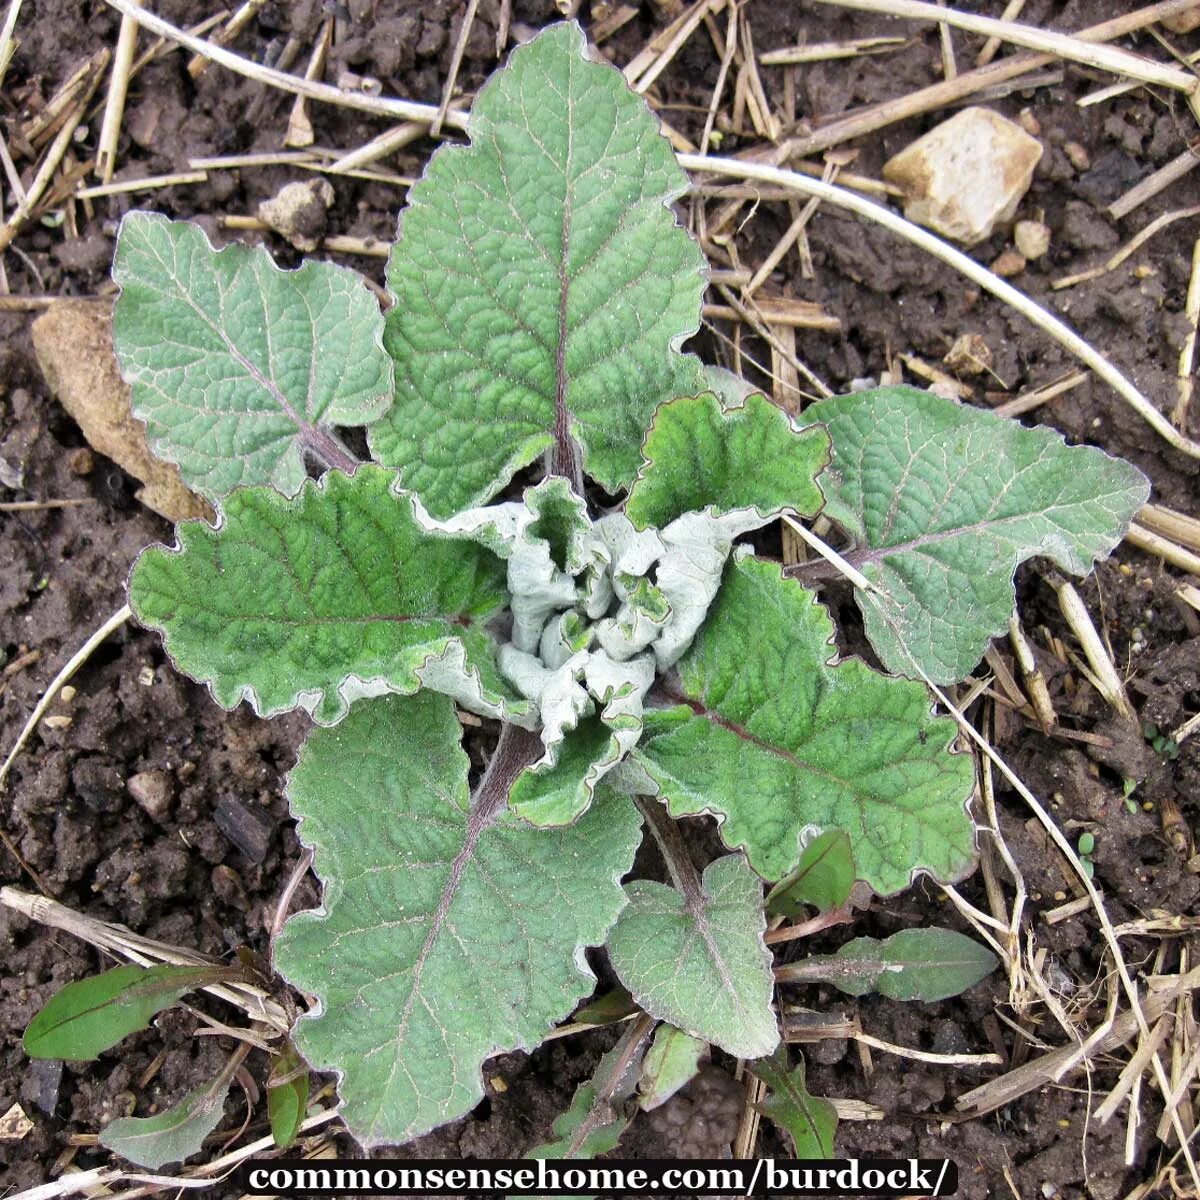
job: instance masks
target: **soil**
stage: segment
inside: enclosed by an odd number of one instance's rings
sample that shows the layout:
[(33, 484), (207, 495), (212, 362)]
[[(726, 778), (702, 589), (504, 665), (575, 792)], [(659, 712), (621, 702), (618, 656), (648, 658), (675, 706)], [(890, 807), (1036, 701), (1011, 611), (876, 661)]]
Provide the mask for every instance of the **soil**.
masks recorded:
[[(16, 763), (0, 815), (0, 826), (38, 881), (0, 848), (0, 879), (164, 941), (228, 957), (245, 945), (264, 955), (278, 895), (299, 854), (281, 787), (306, 726), (300, 717), (261, 723), (244, 709), (227, 714), (166, 664), (156, 637), (128, 625), (97, 650)], [(1185, 148), (1195, 129), (1184, 105), (1138, 90), (1086, 109), (1074, 101), (1109, 80), (1070, 66), (1056, 84), (988, 100), (999, 111), (1038, 127), (1047, 150), (1020, 216), (1044, 215), (1052, 245), (1015, 283), (1062, 316), (1166, 409), (1172, 404), (1195, 225), (1177, 223), (1104, 278), (1056, 293), (1050, 280), (1094, 266), (1161, 212), (1200, 204), (1200, 174), (1186, 177), (1118, 223), (1104, 206)], [(79, 429), (50, 396), (32, 355), (27, 314), (0, 313), (0, 466), (6, 499), (89, 498), (85, 507), (6, 514), (0, 527), (0, 743), (7, 751), (47, 682), (97, 625), (123, 604), (126, 573), (141, 547), (169, 537), (169, 526), (132, 499), (136, 484), (109, 460), (87, 453)], [(1083, 1139), (1090, 1099), (1083, 1077), (1033, 1093), (982, 1119), (956, 1123), (953, 1100), (997, 1068), (956, 1068), (857, 1053), (847, 1042), (824, 1041), (806, 1049), (812, 1092), (878, 1105), (883, 1119), (841, 1123), (837, 1148), (843, 1156), (951, 1156), (960, 1165), (960, 1194), (1118, 1198), (1157, 1171), (1156, 1102), (1148, 1086), (1132, 1164), (1124, 1164), (1124, 1116)], [(999, 729), (999, 748), (1070, 833), (1095, 831), (1095, 872), (1115, 924), (1156, 913), (1194, 914), (1200, 878), (1162, 828), (1164, 806), (1194, 826), (1200, 801), (1200, 736), (1168, 760), (1118, 721), (1092, 689), (1046, 650), (1051, 635), (1073, 645), (1044, 572), (1034, 563), (1018, 576), (1020, 608), (1065, 725), (1113, 744), (1047, 736), (1012, 718)], [(35, 1123), (23, 1141), (0, 1141), (0, 1192), (20, 1191), (73, 1166), (105, 1163), (86, 1138), (114, 1116), (167, 1104), (217, 1071), (229, 1048), (222, 1038), (194, 1037), (195, 1017), (178, 1008), (92, 1065), (31, 1064), (19, 1046), (23, 1026), (57, 988), (104, 965), (88, 946), (0, 909), (0, 1114), (18, 1100)], [(789, 254), (771, 287), (821, 303), (843, 321), (841, 334), (801, 332), (798, 355), (836, 391), (884, 371), (893, 352), (939, 361), (961, 333), (983, 336), (1004, 389), (1013, 393), (1051, 381), (1075, 365), (1057, 345), (926, 254), (869, 225), (822, 209), (808, 228), (815, 277), (805, 280)], [(148, 67), (133, 84), (120, 143), (118, 179), (184, 170), (190, 157), (278, 150), (292, 105), (285, 97), (212, 67), (194, 82), (177, 52)], [(1141, 720), (1169, 730), (1200, 708), (1200, 624), (1175, 595), (1178, 573), (1126, 545), (1080, 588), (1109, 641)], [(488, 1098), (469, 1116), (391, 1155), (517, 1157), (540, 1141), (615, 1035), (601, 1030), (487, 1064)], [(457, 0), (347, 0), (325, 78), (347, 71), (379, 78), (385, 93), (436, 103), (466, 6)], [(1089, 912), (1050, 926), (1038, 916), (1074, 893), (1064, 865), (1015, 794), (999, 791), (1000, 823), (1026, 879), (1047, 975), (1083, 1030), (1103, 1020), (1100, 940)], [(876, 1038), (943, 1053), (1014, 1050), (1006, 983), (996, 974), (959, 999), (929, 1006), (785, 988), (784, 1003), (856, 1015)], [(52, 93), (82, 59), (116, 40), (118, 16), (101, 4), (48, 0), (23, 7), (1, 112), (8, 135)], [(1196, 463), (1169, 449), (1112, 391), (1089, 381), (1042, 407), (1036, 419), (1131, 460), (1150, 476), (1158, 502), (1197, 513)], [(5, 258), (12, 292), (91, 296), (105, 285), (117, 219), (138, 199), (118, 195), (76, 212), (77, 231), (34, 223)], [(900, 25), (912, 37), (898, 53), (816, 64), (796, 72), (796, 114), (814, 123), (937, 80), (942, 67), (936, 33)], [(717, 1068), (658, 1116), (636, 1119), (620, 1156), (723, 1155), (737, 1115), (692, 1122), (700, 1091), (727, 1088), (730, 1063), (717, 1055)], [(248, 214), (303, 172), (270, 167), (212, 172), (207, 183), (154, 191), (137, 202), (203, 223), (220, 243), (217, 214)], [(757, 49), (898, 31), (895, 23), (821, 5), (747, 4)], [(661, 113), (697, 141), (720, 63), (701, 29), (654, 87)], [(811, 943), (819, 951), (861, 934), (883, 936), (912, 924), (962, 924), (937, 886), (921, 884)], [(392, 184), (336, 177), (328, 232), (390, 239), (404, 195)], [(267, 2), (236, 44), (240, 54), (270, 62), (292, 34), (311, 47), (328, 4)], [(882, 162), (946, 114), (931, 114), (859, 140), (855, 171), (878, 178)], [(495, 66), (496, 1), (482, 0), (459, 80), (473, 90)], [(1074, 30), (1112, 15), (1106, 0), (1029, 1), (1023, 21)], [(792, 219), (785, 204), (761, 203), (739, 235), (741, 261), (759, 263)], [(355, 148), (382, 127), (346, 110), (310, 105), (319, 143)], [(624, 64), (666, 18), (648, 3), (603, 49)], [(1175, 970), (1182, 944), (1131, 936), (1122, 943), (1134, 968)], [(555, 19), (551, 0), (514, 0), (516, 29)], [(156, 10), (180, 25), (200, 21), (210, 6), (161, 0)], [(420, 141), (385, 166), (416, 174), (433, 145)], [(1039, 1006), (1032, 1032), (1058, 1045), (1062, 1034)], [(1003, 231), (971, 252), (989, 263), (1007, 246)], [(77, 159), (94, 154), (99, 117), (80, 134)], [(980, 39), (954, 34), (959, 64), (972, 61)], [(1121, 1064), (1111, 1059), (1090, 1080), (1102, 1096)], [(781, 104), (783, 69), (763, 69), (764, 87)], [(231, 1099), (224, 1129), (235, 1130), (247, 1111), (243, 1097)], [(979, 876), (961, 885), (967, 898), (987, 909)], [(380, 259), (344, 259), (379, 282)], [(764, 1126), (761, 1153), (784, 1153), (776, 1134)], [(279, 261), (294, 265), (298, 252), (271, 236)], [(753, 143), (726, 132), (722, 153)], [(295, 906), (318, 899), (310, 876)], [(265, 1131), (259, 1104), (246, 1137)], [(854, 641), (852, 608), (838, 605)], [(1127, 805), (1122, 780), (1138, 784)]]

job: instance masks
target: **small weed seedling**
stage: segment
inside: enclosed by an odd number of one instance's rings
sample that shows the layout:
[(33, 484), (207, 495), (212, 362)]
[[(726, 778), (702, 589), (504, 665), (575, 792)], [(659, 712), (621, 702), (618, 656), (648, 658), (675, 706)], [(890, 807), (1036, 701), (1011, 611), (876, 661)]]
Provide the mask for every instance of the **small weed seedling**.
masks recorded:
[[(537, 1046), (594, 988), (584, 951), (601, 946), (634, 1005), (628, 1031), (537, 1153), (578, 1156), (611, 1148), (635, 1104), (656, 1105), (695, 1073), (708, 1044), (747, 1061), (771, 1092), (765, 1106), (806, 1154), (831, 1153), (834, 1117), (780, 1047), (766, 924), (845, 909), (853, 885), (892, 895), (921, 873), (956, 881), (973, 866), (972, 757), (953, 751), (956, 723), (933, 713), (927, 684), (960, 681), (1010, 618), (1016, 565), (1038, 554), (1077, 574), (1111, 551), (1148, 493), (1140, 473), (1100, 452), (916, 390), (894, 387), (814, 403), (799, 426), (760, 395), (678, 349), (698, 326), (705, 262), (669, 208), (687, 183), (649, 111), (614, 69), (588, 60), (579, 27), (562, 23), (517, 50), (475, 100), (467, 145), (441, 148), (412, 192), (387, 269), (388, 313), (353, 272), (317, 261), (282, 272), (261, 248), (212, 249), (199, 228), (141, 212), (125, 218), (117, 247), (114, 344), (153, 448), (219, 509), (217, 524), (182, 522), (174, 547), (147, 549), (131, 574), (131, 607), (180, 667), (229, 709), (245, 699), (265, 718), (302, 707), (315, 721), (286, 789), (324, 889), (322, 908), (292, 916), (274, 946), (274, 968), (312, 1001), (292, 1036), (310, 1065), (336, 1072), (344, 1123), (363, 1146), (405, 1142), (471, 1110), (483, 1096), (481, 1065), (491, 1054)], [(990, 953), (951, 930), (911, 930), (782, 967), (776, 977), (928, 1001), (959, 993), (992, 969)], [(779, 519), (821, 514), (842, 531), (868, 639), (890, 675), (835, 653), (832, 620), (811, 589), (822, 570), (788, 569), (751, 553), (743, 537)], [(472, 789), (458, 712), (499, 722), (499, 741)], [(729, 852), (697, 865), (675, 818), (712, 814)], [(670, 880), (628, 879), (645, 824), (660, 846)], [(189, 983), (137, 978), (141, 1025)], [(374, 462), (359, 464), (336, 430), (363, 425)]]

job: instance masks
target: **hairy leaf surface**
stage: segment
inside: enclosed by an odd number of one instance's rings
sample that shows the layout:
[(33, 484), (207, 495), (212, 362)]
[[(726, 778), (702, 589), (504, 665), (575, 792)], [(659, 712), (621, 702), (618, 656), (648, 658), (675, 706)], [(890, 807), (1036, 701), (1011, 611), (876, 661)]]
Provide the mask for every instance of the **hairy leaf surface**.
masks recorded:
[[(178, 525), (178, 549), (150, 548), (139, 558), (131, 579), (131, 605), (140, 622), (163, 632), (167, 648), (181, 670), (209, 685), (217, 702), (230, 709), (245, 697), (264, 717), (301, 706), (326, 725), (340, 719), (353, 699), (386, 692), (411, 693), (424, 683), (487, 715), (519, 715), (523, 708), (496, 671), (492, 639), (482, 626), (507, 603), (503, 564), (485, 548), (425, 532), (414, 518), (409, 498), (394, 493), (392, 473), (368, 465), (350, 476), (330, 471), (320, 483), (308, 482), (293, 501), (267, 488), (241, 489), (227, 497), (218, 529), (197, 521)], [(447, 671), (446, 661), (458, 654), (459, 670)]]
[(278, 269), (265, 249), (234, 244), (216, 252), (199, 226), (137, 211), (122, 221), (112, 277), (123, 288), (112, 318), (114, 347), (124, 375), (133, 387), (133, 413), (146, 423), (148, 439), (156, 454), (179, 465), (184, 481), (213, 500), (241, 485), (268, 484), (292, 496), (305, 480), (305, 451), (317, 453), (330, 466), (350, 461), (328, 430), (330, 425), (363, 425), (379, 419), (392, 403), (393, 369), (383, 345), (383, 318), (376, 299), (354, 271), (311, 260), (293, 272)]
[(833, 461), (822, 479), (829, 501), (824, 513), (844, 527), (858, 545), (845, 557), (886, 594), (858, 598), (868, 637), (888, 670), (916, 678), (918, 665), (936, 683), (955, 683), (975, 668), (991, 637), (1005, 628), (1014, 603), (1013, 573), (1021, 561), (1043, 555), (1072, 573), (1083, 574), (1115, 548), (1150, 492), (1148, 482), (1136, 468), (1090, 447), (1068, 447), (1060, 435), (1046, 428), (1032, 428), (913, 388), (893, 387), (819, 402), (806, 410), (805, 418), (826, 424), (833, 443)]
[(635, 880), (625, 885), (630, 900), (609, 936), (608, 952), (615, 973), (645, 1011), (740, 1058), (756, 1058), (773, 1051), (779, 1039), (772, 1003), (771, 957), (762, 940), (765, 927), (761, 879), (751, 871), (742, 855), (728, 855), (710, 864), (704, 872), (702, 888), (693, 896), (653, 881)]
[(514, 51), (508, 66), (494, 74), (472, 105), (468, 147), (446, 147), (434, 155), (423, 179), (414, 186), (388, 266), (388, 285), (397, 300), (387, 317), (386, 344), (396, 363), (396, 401), (390, 413), (369, 432), (375, 458), (398, 469), (434, 515), (444, 516), (484, 500), (547, 448), (573, 435), (583, 448), (583, 468), (612, 492), (629, 483), (637, 471), (641, 438), (658, 403), (701, 388), (700, 364), (674, 350), (698, 325), (704, 256), (667, 207), (685, 189), (686, 179), (644, 101), (629, 90), (619, 72), (585, 57), (583, 32), (576, 25), (559, 24)]
[(731, 564), (707, 621), (679, 666), (682, 691), (666, 693), (681, 702), (674, 708), (646, 712), (646, 733), (634, 755), (658, 786), (673, 815), (710, 812), (723, 819), (722, 834), (729, 846), (745, 848), (752, 867), (769, 880), (781, 879), (798, 863), (801, 831), (841, 828), (849, 835), (858, 875), (883, 895), (901, 890), (919, 868), (944, 881), (961, 877), (973, 860), (973, 833), (964, 805), (974, 786), (970, 757), (947, 752), (956, 728), (951, 720), (931, 717), (928, 693), (922, 685), (877, 674), (856, 658), (831, 665), (833, 626), (824, 606), (772, 564), (747, 557)]
[(817, 425), (798, 430), (784, 412), (758, 393), (749, 394), (737, 405), (723, 406), (711, 392), (694, 397), (680, 397), (657, 409), (643, 448), (645, 461), (624, 510), (636, 528), (664, 527), (682, 514), (711, 508), (717, 515), (750, 508), (765, 516), (789, 509), (806, 516), (816, 514), (824, 502), (815, 478), (829, 460), (829, 436)]
[(490, 1054), (535, 1046), (595, 985), (582, 948), (602, 943), (625, 900), (617, 880), (629, 869), (640, 837), (640, 819), (626, 798), (601, 795), (576, 825), (560, 830), (533, 830), (505, 808), (503, 793), (469, 806), (467, 763), (452, 702), (424, 692), (417, 697), (380, 697), (355, 706), (340, 725), (312, 732), (288, 781), (288, 796), (325, 887), (323, 909), (291, 918), (276, 945), (276, 966), (291, 983), (319, 998), (319, 1010), (297, 1024), (295, 1044), (314, 1067), (339, 1071), (343, 1115), (354, 1137), (365, 1145), (403, 1142), (472, 1109), (483, 1095), (479, 1066)]

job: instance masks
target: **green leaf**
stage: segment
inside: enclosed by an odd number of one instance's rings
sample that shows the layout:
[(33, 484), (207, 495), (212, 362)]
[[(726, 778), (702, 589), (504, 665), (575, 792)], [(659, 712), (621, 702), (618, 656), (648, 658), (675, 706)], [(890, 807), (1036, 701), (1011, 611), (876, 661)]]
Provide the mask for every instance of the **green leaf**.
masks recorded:
[(755, 1058), (771, 1052), (780, 1040), (772, 1006), (771, 956), (762, 939), (765, 928), (761, 880), (749, 869), (742, 855), (729, 855), (710, 864), (704, 872), (702, 888), (693, 896), (654, 881), (636, 880), (626, 884), (629, 901), (609, 936), (608, 953), (614, 972), (645, 1011), (695, 1037), (718, 1045), (736, 1058)]
[(856, 877), (850, 839), (844, 830), (834, 829), (821, 834), (806, 846), (795, 869), (772, 889), (767, 898), (768, 911), (792, 917), (803, 915), (805, 905), (813, 906), (823, 913), (847, 903)]
[(657, 409), (643, 449), (645, 460), (624, 509), (635, 528), (664, 528), (681, 514), (709, 509), (718, 514), (752, 508), (764, 517), (789, 509), (803, 515), (815, 515), (825, 500), (814, 478), (829, 463), (829, 437), (819, 425), (797, 430), (783, 411), (758, 394), (750, 394), (737, 406), (724, 407), (711, 392), (694, 397), (679, 397)]
[(630, 866), (640, 837), (640, 819), (626, 798), (606, 793), (573, 827), (535, 831), (506, 809), (503, 795), (484, 797), (471, 809), (467, 783), (468, 761), (450, 700), (424, 692), (413, 698), (385, 697), (355, 705), (341, 725), (312, 731), (288, 780), (288, 794), (304, 843), (316, 849), (315, 867), (324, 883), (323, 909), (293, 916), (276, 942), (275, 965), (292, 984), (318, 998), (320, 1008), (297, 1024), (293, 1040), (311, 1066), (341, 1073), (342, 1115), (356, 1140), (367, 1146), (403, 1142), (470, 1110), (483, 1096), (479, 1067), (488, 1055), (535, 1046), (595, 985), (582, 948), (601, 944), (625, 900), (617, 881)]
[(811, 593), (783, 577), (776, 565), (746, 557), (729, 565), (719, 595), (690, 651), (679, 662), (681, 690), (663, 689), (679, 706), (646, 712), (644, 738), (633, 755), (657, 784), (673, 815), (711, 812), (723, 820), (722, 835), (731, 848), (745, 847), (752, 867), (769, 880), (780, 880), (798, 865), (801, 834), (841, 828), (849, 835), (858, 876), (883, 895), (902, 890), (917, 869), (943, 880), (960, 878), (973, 862), (973, 829), (965, 808), (974, 780), (971, 758), (947, 751), (957, 729), (951, 720), (931, 716), (928, 692), (920, 685), (879, 675), (855, 658), (831, 665), (833, 622)]
[(393, 369), (382, 342), (383, 318), (376, 299), (354, 271), (313, 260), (294, 271), (278, 270), (266, 250), (236, 244), (215, 252), (200, 226), (144, 212), (132, 212), (121, 223), (112, 275), (122, 289), (113, 316), (113, 344), (124, 376), (132, 384), (134, 414), (146, 423), (148, 440), (156, 455), (178, 464), (184, 481), (213, 500), (241, 485), (268, 484), (291, 496), (305, 480), (305, 453), (315, 454), (329, 465), (343, 466), (350, 458), (329, 431), (331, 425), (363, 425), (380, 419), (392, 403)]
[(230, 1084), (229, 1078), (213, 1083), (207, 1083), (187, 1094), (181, 1101), (160, 1113), (144, 1118), (120, 1118), (109, 1123), (99, 1134), (99, 1144), (137, 1164), (156, 1171), (169, 1163), (181, 1162), (202, 1150), (204, 1140), (221, 1121)]
[(976, 666), (991, 637), (1005, 629), (1014, 604), (1013, 571), (1032, 556), (1046, 556), (1068, 571), (1083, 574), (1115, 548), (1149, 493), (1149, 484), (1139, 470), (1092, 447), (1067, 447), (1060, 435), (1046, 428), (1033, 428), (912, 388), (896, 387), (821, 401), (806, 410), (806, 418), (826, 424), (833, 442), (833, 462), (822, 480), (829, 501), (824, 513), (849, 532), (857, 546), (844, 556), (886, 595), (858, 598), (868, 637), (885, 666), (894, 673), (917, 677), (919, 665), (935, 683), (959, 681)]
[(838, 1114), (829, 1100), (811, 1096), (806, 1087), (804, 1059), (800, 1058), (795, 1068), (789, 1070), (787, 1046), (781, 1046), (772, 1057), (751, 1063), (749, 1069), (770, 1089), (767, 1097), (757, 1107), (786, 1133), (792, 1142), (794, 1158), (832, 1158)]
[(536, 1147), (529, 1152), (529, 1157), (537, 1159), (593, 1158), (615, 1149), (631, 1120), (610, 1103), (598, 1098), (595, 1084), (590, 1081), (578, 1087), (567, 1110), (555, 1119), (552, 1126), (554, 1140)]
[(935, 1001), (955, 996), (975, 985), (997, 967), (997, 960), (990, 950), (959, 932), (940, 928), (907, 928), (882, 941), (867, 937), (855, 939), (830, 956), (812, 956), (800, 962), (777, 969), (779, 982), (828, 981), (847, 994), (858, 996), (874, 991), (893, 999)]
[(575, 1023), (589, 1025), (605, 1025), (620, 1021), (638, 1011), (638, 1007), (629, 993), (625, 988), (618, 986), (593, 1000), (576, 1011), (571, 1019)]
[(468, 146), (446, 147), (436, 152), (424, 176), (412, 189), (386, 275), (396, 302), (387, 315), (385, 342), (396, 364), (396, 404), (368, 435), (375, 458), (397, 469), (435, 515), (445, 516), (492, 496), (515, 472), (570, 434), (582, 445), (584, 469), (611, 492), (629, 484), (637, 471), (641, 438), (658, 403), (702, 388), (699, 363), (674, 351), (698, 325), (704, 257), (667, 206), (685, 190), (687, 180), (649, 110), (613, 67), (586, 58), (584, 35), (576, 24), (558, 24), (513, 52), (508, 66), (494, 74), (472, 103)]
[(309, 481), (293, 501), (267, 488), (241, 489), (225, 499), (220, 527), (189, 521), (177, 526), (178, 547), (145, 550), (133, 568), (130, 604), (140, 622), (161, 631), (167, 648), (180, 670), (209, 685), (217, 702), (229, 709), (245, 698), (265, 717), (302, 706), (324, 725), (341, 719), (353, 699), (388, 692), (411, 693), (424, 683), (487, 715), (519, 715), (523, 708), (495, 669), (493, 642), (483, 625), (507, 603), (503, 564), (483, 547), (424, 531), (414, 518), (410, 499), (392, 491), (392, 474), (367, 465), (350, 476), (331, 471), (319, 482)]
[(194, 989), (229, 977), (229, 970), (221, 967), (165, 965), (149, 968), (127, 964), (67, 985), (60, 989), (32, 1019), (23, 1036), (23, 1049), (32, 1058), (77, 1061), (94, 1059), (129, 1035), (147, 1028), (154, 1016)]
[(267, 1083), (267, 1099), (269, 1123), (274, 1144), (282, 1150), (294, 1144), (305, 1116), (310, 1088), (310, 1075), (290, 1042), (285, 1042), (275, 1063)]
[(707, 1052), (707, 1046), (704, 1041), (693, 1037), (668, 1024), (662, 1024), (656, 1031), (653, 1042), (644, 1060), (638, 1087), (640, 1095), (639, 1106), (642, 1111), (650, 1111), (662, 1105), (695, 1077)]

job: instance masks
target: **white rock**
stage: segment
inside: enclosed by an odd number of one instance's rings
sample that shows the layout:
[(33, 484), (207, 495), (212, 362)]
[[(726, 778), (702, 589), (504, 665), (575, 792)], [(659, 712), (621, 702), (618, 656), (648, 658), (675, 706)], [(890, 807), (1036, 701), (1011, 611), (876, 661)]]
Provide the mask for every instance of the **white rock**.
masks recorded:
[(1023, 220), (1016, 223), (1013, 233), (1016, 250), (1027, 260), (1036, 260), (1048, 252), (1050, 244), (1050, 229), (1041, 221)]
[(1011, 121), (984, 107), (970, 107), (943, 122), (895, 156), (883, 167), (884, 177), (901, 188), (905, 199), (905, 217), (970, 246), (988, 237), (998, 225), (1009, 222), (1030, 185), (1042, 152), (1042, 144)]

